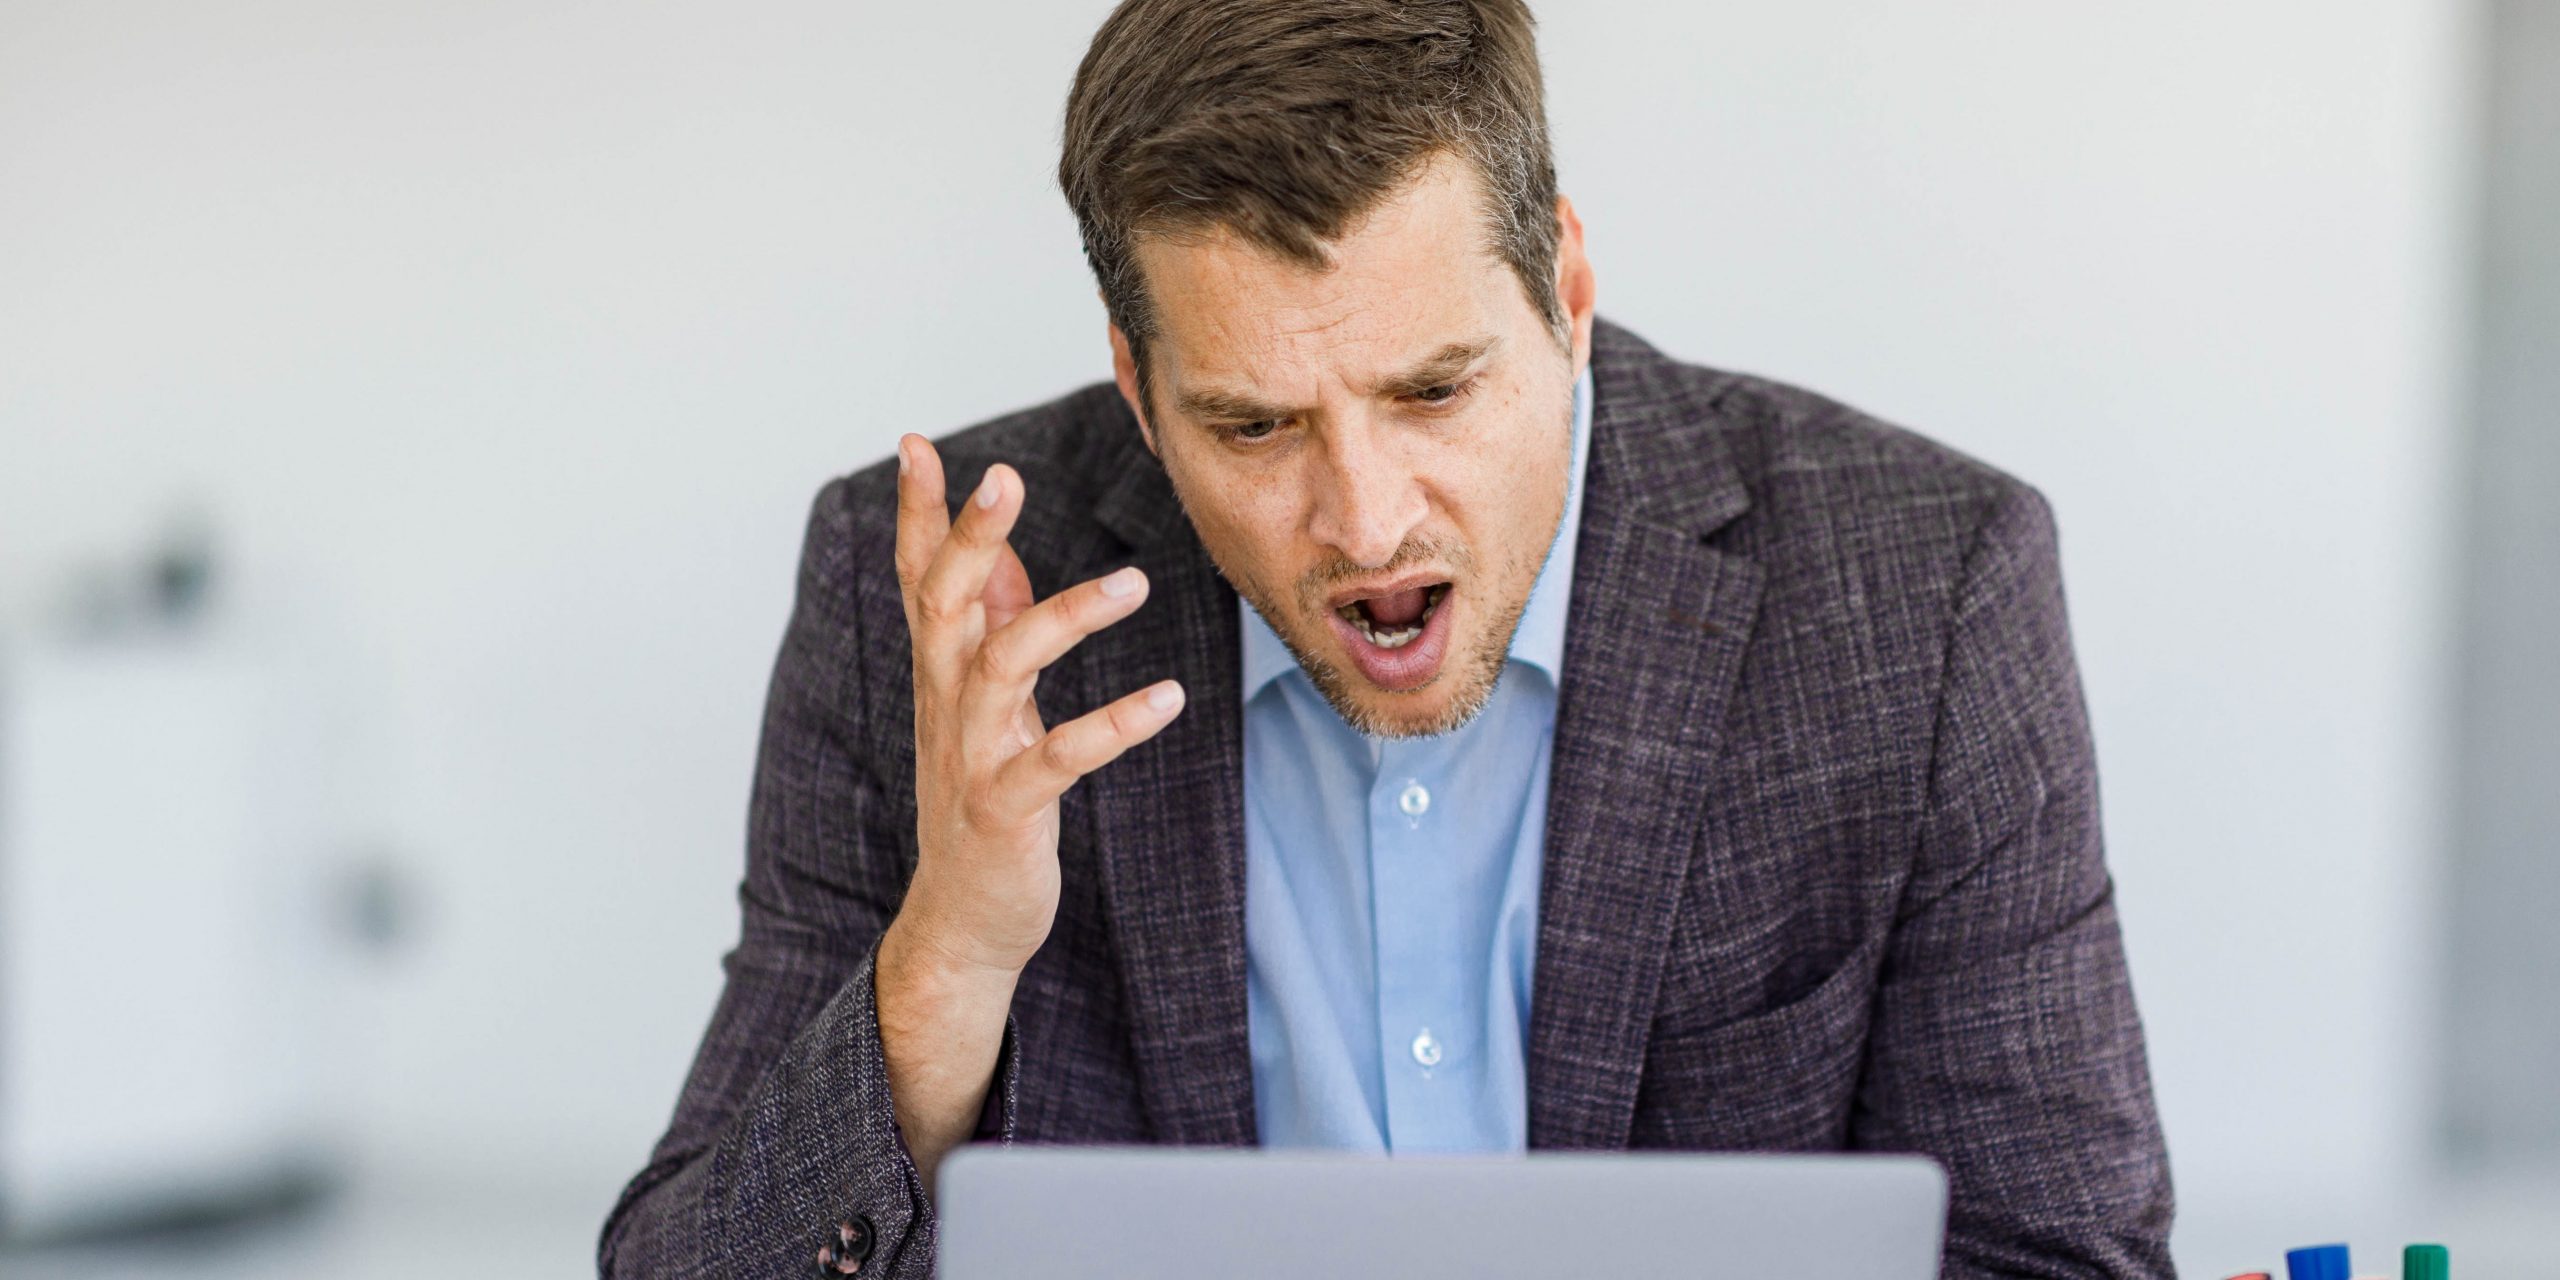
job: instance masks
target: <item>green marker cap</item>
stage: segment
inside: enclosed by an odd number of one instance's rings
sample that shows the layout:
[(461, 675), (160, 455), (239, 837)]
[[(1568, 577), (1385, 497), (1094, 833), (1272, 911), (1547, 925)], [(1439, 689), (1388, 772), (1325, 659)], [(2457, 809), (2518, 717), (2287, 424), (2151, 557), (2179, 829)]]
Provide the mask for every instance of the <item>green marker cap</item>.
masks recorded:
[(2449, 1280), (2449, 1252), (2445, 1245), (2437, 1244), (2410, 1244), (2405, 1247), (2403, 1257), (2403, 1280)]

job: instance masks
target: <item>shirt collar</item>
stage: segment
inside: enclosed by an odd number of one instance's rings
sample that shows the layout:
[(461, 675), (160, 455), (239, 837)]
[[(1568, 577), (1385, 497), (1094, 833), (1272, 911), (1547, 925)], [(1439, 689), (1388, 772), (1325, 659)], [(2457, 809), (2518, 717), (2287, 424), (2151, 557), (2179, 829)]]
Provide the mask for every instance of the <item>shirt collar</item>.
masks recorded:
[[(1572, 409), (1572, 451), (1566, 502), (1555, 538), (1512, 637), (1507, 656), (1543, 671), (1551, 682), (1560, 686), (1568, 606), (1578, 543), (1580, 505), (1589, 444), (1592, 409), (1592, 376), (1587, 365), (1575, 382)], [(1269, 682), (1298, 669), (1298, 663), (1274, 631), (1250, 605), (1239, 597), (1242, 644), (1242, 698), (1249, 703)]]

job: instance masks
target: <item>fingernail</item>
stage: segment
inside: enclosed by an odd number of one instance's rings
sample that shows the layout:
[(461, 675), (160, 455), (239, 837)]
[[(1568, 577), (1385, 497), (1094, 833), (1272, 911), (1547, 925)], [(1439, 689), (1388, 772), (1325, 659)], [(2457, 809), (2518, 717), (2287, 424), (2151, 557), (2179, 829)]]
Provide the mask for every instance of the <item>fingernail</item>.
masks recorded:
[(898, 473), (902, 478), (908, 474), (910, 467), (908, 451), (902, 437), (896, 447)]
[(1171, 710), (1182, 702), (1182, 691), (1178, 683), (1168, 681), (1152, 688), (1147, 695), (1147, 703), (1154, 709), (1161, 711)]
[(1141, 586), (1143, 576), (1139, 570), (1132, 566), (1123, 568), (1101, 579), (1101, 593), (1107, 597), (1122, 598), (1135, 594)]
[(1000, 490), (999, 477), (991, 468), (983, 479), (975, 494), (975, 504), (981, 508), (992, 508), (997, 502)]

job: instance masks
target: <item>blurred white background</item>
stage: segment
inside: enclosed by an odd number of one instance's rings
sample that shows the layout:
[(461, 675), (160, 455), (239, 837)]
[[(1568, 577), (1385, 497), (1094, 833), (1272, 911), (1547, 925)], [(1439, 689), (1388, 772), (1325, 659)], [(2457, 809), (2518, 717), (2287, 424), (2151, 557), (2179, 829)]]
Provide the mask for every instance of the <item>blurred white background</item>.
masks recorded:
[[(81, 3), (0, 2), (0, 654), (0, 710), (115, 663), (210, 663), (260, 691), (249, 740), (285, 779), (244, 823), (274, 834), (283, 883), (261, 918), (324, 949), (323, 1047), (291, 1058), (314, 1081), (289, 1118), (355, 1178), (317, 1223), (205, 1245), (245, 1275), (572, 1274), (669, 1113), (733, 937), (748, 772), (808, 500), (825, 478), (885, 456), (899, 431), (943, 432), (1108, 375), (1101, 313), (1052, 175), (1063, 92), (1106, 3)], [(2485, 17), (2451, 0), (1551, 2), (1540, 7), (1560, 176), (1588, 223), (1604, 312), (1683, 357), (1805, 383), (2002, 465), (2053, 498), (2103, 773), (2109, 842), (2181, 1198), (2180, 1259), (2198, 1275), (2273, 1263), (2286, 1246), (2351, 1237), (2370, 1263), (2418, 1235), (2493, 1240), (2504, 1220), (2560, 1211), (2529, 1174), (2480, 1183), (2446, 1161), (2435, 1037), (2448, 976), (2453, 715)], [(174, 522), (198, 522), (216, 555), (204, 620), (186, 635), (106, 644), (68, 639), (101, 610), (93, 567), (139, 560)], [(141, 1274), (171, 1245), (36, 1254), (43, 1274)], [(152, 806), (167, 772), (126, 768), (75, 807)], [(137, 875), (127, 926), (192, 909)], [(156, 740), (184, 700), (152, 701), (123, 732)]]

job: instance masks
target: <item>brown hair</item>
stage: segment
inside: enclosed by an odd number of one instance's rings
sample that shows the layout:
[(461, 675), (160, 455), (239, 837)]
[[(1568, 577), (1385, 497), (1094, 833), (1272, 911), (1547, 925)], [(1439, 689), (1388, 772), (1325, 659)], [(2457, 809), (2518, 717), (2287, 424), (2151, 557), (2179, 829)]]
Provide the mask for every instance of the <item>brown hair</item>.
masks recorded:
[(1555, 293), (1556, 189), (1530, 14), (1521, 0), (1123, 0), (1100, 27), (1077, 73), (1066, 107), (1059, 177), (1111, 319), (1128, 337), (1144, 390), (1153, 316), (1132, 252), (1135, 236), (1222, 227), (1310, 269), (1329, 265), (1323, 246), (1436, 155), (1451, 153), (1472, 163), (1484, 190), (1490, 246), (1516, 272), (1533, 307), (1559, 332), (1566, 321)]

